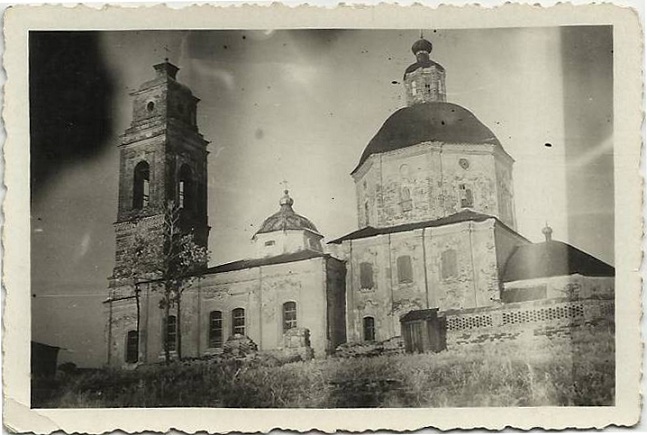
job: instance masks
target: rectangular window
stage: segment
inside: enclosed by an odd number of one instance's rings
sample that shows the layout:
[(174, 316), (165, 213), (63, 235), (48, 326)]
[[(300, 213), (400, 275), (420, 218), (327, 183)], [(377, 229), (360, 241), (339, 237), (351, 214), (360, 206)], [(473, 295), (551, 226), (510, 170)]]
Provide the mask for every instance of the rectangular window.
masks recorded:
[(471, 188), (467, 185), (462, 183), (459, 185), (461, 208), (473, 207), (473, 196)]
[(128, 331), (126, 341), (126, 352), (125, 359), (127, 363), (138, 363), (138, 336), (137, 331), (133, 330)]
[(412, 268), (411, 257), (407, 255), (403, 256), (397, 257), (397, 265), (398, 279), (399, 283), (409, 283), (413, 281), (413, 275)]
[(176, 317), (171, 314), (168, 318), (164, 320), (165, 331), (165, 335), (166, 339), (164, 345), (168, 346), (168, 350), (171, 352), (176, 351), (177, 339), (177, 324)]
[(373, 317), (364, 317), (363, 322), (364, 341), (375, 341), (375, 321)]
[(209, 348), (218, 348), (222, 347), (223, 343), (222, 324), (222, 311), (214, 311), (210, 313), (209, 320)]
[(284, 333), (290, 329), (297, 327), (297, 310), (295, 302), (286, 302), (283, 306), (283, 331)]
[(457, 262), (456, 251), (453, 249), (449, 249), (441, 253), (441, 263), (442, 261), (441, 269), (441, 273), (442, 279), (452, 278), (457, 276)]
[(371, 263), (364, 262), (360, 264), (360, 287), (363, 289), (371, 289), (374, 287), (373, 272), (373, 268)]
[(400, 190), (400, 204), (403, 212), (411, 211), (412, 209), (412, 202), (410, 190), (408, 187), (402, 187)]
[(179, 183), (178, 196), (178, 202), (179, 208), (184, 208), (185, 202), (185, 183), (182, 179)]
[(271, 246), (275, 245), (275, 241), (273, 240), (268, 240), (270, 241), (266, 241), (264, 245), (267, 246)]
[(148, 179), (144, 179), (142, 189), (143, 189), (142, 196), (142, 203), (143, 207), (147, 207), (149, 205), (150, 199), (150, 183)]
[(425, 85), (425, 90), (427, 94), (430, 94), (431, 92), (431, 84), (427, 83)]
[(233, 335), (239, 334), (241, 335), (245, 335), (245, 310), (242, 308), (237, 308), (232, 311), (232, 331)]

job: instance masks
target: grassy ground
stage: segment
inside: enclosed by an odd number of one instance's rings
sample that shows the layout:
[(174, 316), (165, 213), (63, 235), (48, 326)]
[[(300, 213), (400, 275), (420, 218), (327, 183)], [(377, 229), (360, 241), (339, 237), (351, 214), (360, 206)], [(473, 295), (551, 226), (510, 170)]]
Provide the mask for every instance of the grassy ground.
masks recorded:
[(216, 364), (199, 362), (143, 367), (135, 371), (103, 371), (81, 375), (71, 375), (59, 379), (47, 394), (33, 394), (33, 407), (251, 407), (266, 408), (400, 407), (558, 406), (580, 406), (613, 405), (615, 385), (614, 344), (613, 332), (605, 328), (590, 330), (585, 327), (573, 333), (573, 337), (556, 339), (534, 338), (530, 341), (467, 346), (437, 354), (397, 355), (349, 359), (332, 358), (274, 366), (259, 360), (248, 362), (230, 360)]

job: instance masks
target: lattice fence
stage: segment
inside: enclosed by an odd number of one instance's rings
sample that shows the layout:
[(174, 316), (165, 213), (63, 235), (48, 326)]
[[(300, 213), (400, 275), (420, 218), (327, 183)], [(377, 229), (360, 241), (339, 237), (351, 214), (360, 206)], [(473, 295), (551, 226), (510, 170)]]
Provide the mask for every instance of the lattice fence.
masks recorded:
[(459, 330), (480, 328), (485, 327), (489, 327), (493, 326), (492, 316), (489, 314), (483, 314), (485, 315), (463, 316), (447, 317), (447, 330)]
[(503, 325), (528, 323), (537, 322), (548, 322), (558, 320), (584, 318), (584, 308), (582, 304), (572, 304), (568, 305), (536, 308), (502, 313), (503, 321)]

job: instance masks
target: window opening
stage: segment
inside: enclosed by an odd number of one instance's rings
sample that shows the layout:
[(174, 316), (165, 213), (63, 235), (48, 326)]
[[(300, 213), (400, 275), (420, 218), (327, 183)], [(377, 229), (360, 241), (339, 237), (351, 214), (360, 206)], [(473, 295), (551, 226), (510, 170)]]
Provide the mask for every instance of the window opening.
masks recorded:
[(364, 341), (375, 341), (375, 320), (374, 318), (369, 316), (370, 317), (364, 317), (363, 322)]
[(461, 206), (463, 208), (469, 207), (473, 207), (473, 194), (471, 188), (467, 184), (461, 183), (459, 186)]
[(141, 209), (146, 207), (149, 205), (150, 197), (150, 172), (148, 162), (142, 161), (136, 165), (134, 173), (133, 209)]
[(167, 319), (165, 319), (165, 330), (166, 344), (170, 352), (176, 351), (177, 339), (177, 323), (175, 315), (169, 315)]
[(126, 341), (126, 348), (125, 361), (128, 363), (138, 363), (138, 336), (137, 331), (133, 330), (129, 330), (127, 334)]
[(237, 308), (232, 311), (232, 331), (233, 335), (239, 334), (241, 335), (245, 335), (245, 310), (242, 308)]
[(446, 279), (454, 277), (457, 275), (457, 260), (456, 251), (453, 249), (449, 249), (442, 252), (441, 257), (442, 267), (442, 271), (441, 275), (443, 279)]
[(188, 165), (185, 164), (181, 166), (179, 174), (178, 199), (178, 204), (180, 208), (185, 208), (190, 209), (193, 205), (193, 200), (192, 196), (193, 192), (193, 186), (192, 171)]
[(363, 289), (371, 289), (374, 287), (373, 272), (373, 268), (372, 264), (367, 262), (362, 262), (364, 263), (360, 263), (360, 287)]
[(408, 187), (402, 187), (400, 191), (400, 204), (403, 211), (411, 211), (412, 209), (412, 202), (410, 190)]
[(290, 329), (297, 327), (297, 312), (296, 303), (292, 301), (283, 304), (283, 331), (284, 333)]
[(397, 263), (398, 279), (399, 283), (409, 283), (413, 281), (412, 265), (411, 261), (411, 257), (407, 255), (403, 256), (397, 257)]
[(212, 311), (209, 315), (209, 348), (218, 348), (222, 347), (223, 343), (222, 324), (222, 311)]

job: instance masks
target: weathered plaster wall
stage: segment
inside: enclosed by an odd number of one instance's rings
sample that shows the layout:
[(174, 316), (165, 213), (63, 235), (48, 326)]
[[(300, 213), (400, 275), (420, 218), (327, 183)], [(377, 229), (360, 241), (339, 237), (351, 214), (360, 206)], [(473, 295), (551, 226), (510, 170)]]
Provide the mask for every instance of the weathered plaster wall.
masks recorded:
[(512, 159), (508, 156), (497, 150), (496, 155), (495, 163), (497, 190), (497, 198), (499, 209), (499, 217), (504, 223), (512, 228), (516, 228), (516, 218), (514, 194), (514, 185), (512, 181), (513, 174)]
[[(279, 264), (208, 275), (185, 290), (182, 297), (180, 318), (183, 357), (195, 357), (221, 350), (209, 348), (209, 313), (216, 310), (222, 312), (223, 342), (233, 334), (232, 310), (242, 307), (245, 311), (245, 333), (263, 350), (280, 349), (283, 343), (283, 304), (290, 301), (297, 302), (297, 326), (309, 329), (311, 344), (316, 356), (324, 356), (335, 342), (342, 342), (344, 322), (335, 329), (329, 330), (327, 316), (343, 319), (344, 283), (343, 263), (335, 259), (323, 257), (296, 262)], [(164, 312), (159, 305), (162, 296), (161, 289), (142, 285), (140, 323), (141, 327), (140, 346), (140, 362), (156, 362), (164, 359), (162, 328)], [(135, 329), (136, 321), (136, 307), (134, 299), (112, 302), (112, 322), (105, 322), (111, 326), (112, 365), (123, 366), (125, 359), (125, 338), (128, 330)], [(330, 288), (326, 286), (326, 277), (330, 274), (333, 278)], [(178, 315), (174, 307), (169, 314)], [(110, 306), (109, 302), (106, 307), (108, 317)], [(326, 266), (328, 261), (337, 264)]]
[(509, 282), (504, 284), (503, 294), (510, 291), (529, 289), (530, 290), (542, 289), (546, 294), (546, 298), (550, 299), (557, 298), (566, 298), (571, 300), (588, 299), (604, 299), (613, 298), (615, 285), (615, 277), (597, 277), (583, 276), (579, 274), (574, 275), (560, 276), (524, 280)]
[[(347, 262), (348, 274), (346, 279), (348, 336), (348, 341), (363, 341), (363, 318), (369, 316), (375, 318), (376, 340), (384, 340), (400, 334), (400, 316), (412, 310), (438, 307), (442, 310), (489, 306), (499, 301), (499, 285), (494, 234), (494, 218), (481, 222), (464, 222), (436, 228), (428, 228), (343, 242), (343, 247), (336, 250)], [(410, 256), (412, 271), (412, 281), (399, 282), (397, 259), (401, 256)], [(443, 251), (452, 250), (456, 253), (456, 273), (443, 278), (442, 265)], [(374, 284), (372, 288), (361, 288), (361, 263), (368, 263), (372, 265)]]
[(517, 246), (530, 243), (529, 241), (518, 234), (500, 225), (496, 225), (494, 231), (496, 250), (496, 257), (499, 275), (502, 277), (508, 260)]
[(521, 340), (539, 336), (567, 336), (571, 327), (603, 322), (614, 323), (614, 303), (612, 299), (593, 299), (573, 301), (562, 299), (549, 299), (468, 310), (460, 311), (448, 311), (440, 314), (446, 317), (447, 333), (447, 344), (449, 349), (468, 344), (491, 343), (510, 340)]
[(110, 303), (104, 304), (105, 327), (106, 342), (108, 345), (108, 365), (115, 367), (128, 367), (125, 361), (126, 343), (127, 331), (136, 330), (137, 315), (136, 306), (134, 299), (121, 299)]
[[(490, 219), (483, 222), (467, 222), (431, 229), (430, 234), (426, 238), (430, 287), (433, 291), (436, 304), (441, 310), (467, 308), (491, 305), (499, 299), (498, 276), (496, 265), (496, 258), (494, 236), (494, 220)], [(456, 254), (456, 265), (457, 273), (452, 276), (443, 277), (442, 266), (443, 251), (453, 250)]]
[(257, 256), (260, 258), (298, 252), (300, 251), (307, 250), (322, 252), (321, 240), (322, 236), (309, 231), (297, 230), (287, 230), (278, 232), (255, 234), (254, 240)]
[(347, 342), (346, 325), (346, 266), (345, 262), (332, 258), (325, 260), (326, 274), (327, 331), (328, 346), (326, 350), (331, 351), (341, 344)]
[[(404, 82), (407, 105), (417, 104), (432, 101), (446, 101), (445, 78), (445, 71), (436, 65), (432, 64), (426, 68), (420, 68), (412, 72), (405, 75)], [(429, 90), (427, 90), (425, 85), (429, 85)]]
[[(435, 219), (456, 213), (462, 209), (460, 185), (464, 186), (471, 191), (472, 201), (470, 208), (479, 212), (499, 217), (504, 222), (514, 228), (515, 223), (511, 203), (512, 182), (511, 175), (512, 159), (493, 145), (483, 144), (446, 144), (427, 142), (371, 156), (354, 175), (356, 186), (358, 217), (359, 226), (387, 227), (401, 224)], [(368, 203), (368, 218), (365, 210)]]

